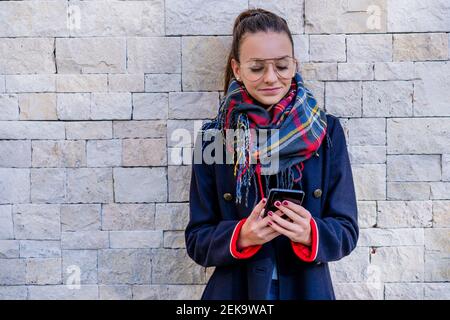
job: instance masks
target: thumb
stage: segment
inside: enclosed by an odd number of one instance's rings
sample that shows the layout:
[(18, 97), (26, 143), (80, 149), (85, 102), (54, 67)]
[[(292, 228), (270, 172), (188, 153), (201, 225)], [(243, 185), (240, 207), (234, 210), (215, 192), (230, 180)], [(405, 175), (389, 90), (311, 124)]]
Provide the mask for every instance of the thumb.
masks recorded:
[(253, 220), (257, 220), (259, 217), (266, 204), (267, 201), (266, 198), (262, 198), (259, 203), (255, 206), (249, 217), (249, 219)]

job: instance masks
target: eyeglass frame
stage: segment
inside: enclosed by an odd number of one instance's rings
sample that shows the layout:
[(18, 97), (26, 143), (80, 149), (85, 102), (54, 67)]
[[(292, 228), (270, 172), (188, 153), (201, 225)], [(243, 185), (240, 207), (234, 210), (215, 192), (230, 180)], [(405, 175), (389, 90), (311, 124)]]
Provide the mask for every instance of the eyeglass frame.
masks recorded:
[[(277, 58), (257, 59), (251, 59), (243, 63), (242, 63), (238, 61), (239, 66), (240, 66), (245, 63), (248, 63), (252, 61), (258, 61), (274, 60), (278, 60), (282, 59), (289, 58), (293, 60), (295, 64), (295, 70), (297, 73), (298, 69), (298, 61), (295, 57), (289, 56), (282, 56), (284, 57)], [(274, 65), (275, 69), (275, 73), (276, 73), (278, 78), (284, 79), (288, 79), (290, 78), (285, 78), (280, 75), (276, 67)], [(261, 77), (255, 80), (251, 80), (245, 77), (248, 81), (253, 82), (259, 81), (264, 75), (266, 70), (264, 70), (264, 72)], [(264, 69), (266, 69), (266, 63), (268, 62), (264, 62)], [(275, 63), (273, 62), (269, 63), (271, 64)], [(292, 78), (294, 76), (293, 74)]]

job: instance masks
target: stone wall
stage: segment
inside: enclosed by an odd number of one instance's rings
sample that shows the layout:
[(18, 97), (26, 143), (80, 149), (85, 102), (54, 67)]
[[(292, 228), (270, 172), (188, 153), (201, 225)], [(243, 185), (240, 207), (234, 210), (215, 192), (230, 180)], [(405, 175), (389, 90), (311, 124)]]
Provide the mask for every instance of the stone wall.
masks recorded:
[(331, 265), (336, 294), (339, 299), (450, 299), (450, 70), (449, 53), (450, 7), (447, 0), (272, 0), (222, 0), (77, 1), (54, 0), (50, 1), (0, 1), (0, 299), (198, 299), (212, 270), (199, 267), (186, 255), (183, 231), (188, 219), (189, 163), (178, 161), (183, 154), (189, 160), (192, 142), (176, 143), (172, 138), (180, 127), (194, 133), (194, 123), (215, 116), (222, 87), (222, 70), (231, 41), (231, 29), (235, 16), (249, 7), (263, 7), (285, 16), (294, 35), (296, 56), (301, 61), (301, 73), (325, 110), (339, 117), (345, 129), (356, 184), (361, 232), (358, 246), (351, 255)]

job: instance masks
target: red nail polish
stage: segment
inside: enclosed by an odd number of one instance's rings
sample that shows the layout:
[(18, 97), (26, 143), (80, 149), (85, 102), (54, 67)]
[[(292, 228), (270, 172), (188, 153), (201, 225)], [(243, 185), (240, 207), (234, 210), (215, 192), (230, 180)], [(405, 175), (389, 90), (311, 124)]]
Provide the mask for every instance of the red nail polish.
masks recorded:
[(287, 206), (288, 205), (288, 201), (285, 200), (282, 202), (284, 206)]
[(281, 204), (281, 202), (280, 201), (276, 201), (275, 204), (275, 206), (280, 206)]
[(268, 223), (269, 225), (273, 225), (272, 224), (269, 220)]
[(272, 216), (273, 214), (272, 210), (271, 212), (270, 210), (268, 213), (269, 216)]
[(268, 201), (265, 199), (266, 198), (262, 199), (263, 204), (264, 204)]

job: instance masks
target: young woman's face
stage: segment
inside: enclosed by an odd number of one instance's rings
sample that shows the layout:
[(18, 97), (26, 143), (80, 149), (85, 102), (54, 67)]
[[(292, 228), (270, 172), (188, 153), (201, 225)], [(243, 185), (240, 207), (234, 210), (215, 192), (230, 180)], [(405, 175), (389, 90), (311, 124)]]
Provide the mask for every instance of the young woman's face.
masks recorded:
[[(287, 65), (285, 60), (263, 60), (285, 57), (292, 57), (292, 45), (287, 34), (274, 32), (260, 32), (251, 34), (247, 33), (244, 37), (240, 49), (240, 64), (233, 58), (231, 64), (235, 77), (243, 83), (250, 95), (266, 107), (268, 107), (279, 102), (284, 96), (290, 88), (292, 78), (295, 74), (295, 68), (289, 73), (287, 78), (280, 77), (278, 74)], [(256, 75), (261, 73), (261, 78), (255, 81)], [(286, 58), (288, 62), (290, 58)]]

